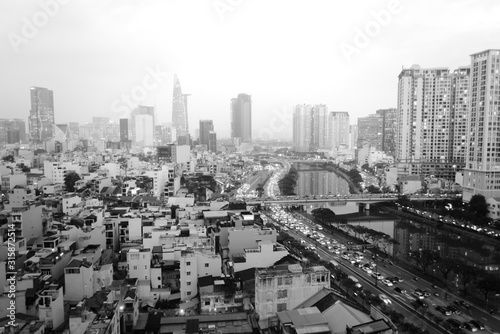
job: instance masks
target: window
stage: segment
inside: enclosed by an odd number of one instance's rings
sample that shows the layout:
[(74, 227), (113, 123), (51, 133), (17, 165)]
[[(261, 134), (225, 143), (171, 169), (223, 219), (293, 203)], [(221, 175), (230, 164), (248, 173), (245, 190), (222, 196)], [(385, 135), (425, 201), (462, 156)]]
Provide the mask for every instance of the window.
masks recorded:
[(187, 296), (190, 296), (191, 294), (191, 292), (189, 290), (187, 293)]
[(287, 311), (286, 310), (286, 303), (278, 303), (277, 306), (277, 312)]
[(139, 268), (136, 266), (134, 266), (133, 269), (136, 270)]
[(278, 293), (278, 298), (287, 298), (287, 290), (279, 290)]
[(187, 282), (187, 286), (190, 286), (191, 284), (191, 282)]
[(206, 300), (204, 303), (205, 306), (207, 306), (211, 304), (210, 301), (211, 300)]
[(187, 276), (191, 275), (191, 272), (189, 271), (187, 272), (186, 273)]
[(145, 269), (148, 269), (148, 267), (149, 266), (145, 265)]
[(209, 263), (205, 263), (205, 266), (206, 268), (209, 267)]
[(66, 269), (66, 274), (80, 274), (80, 269), (78, 268), (68, 268), (70, 269)]
[(192, 263), (188, 261), (187, 263), (186, 261), (186, 266), (190, 266), (191, 264)]

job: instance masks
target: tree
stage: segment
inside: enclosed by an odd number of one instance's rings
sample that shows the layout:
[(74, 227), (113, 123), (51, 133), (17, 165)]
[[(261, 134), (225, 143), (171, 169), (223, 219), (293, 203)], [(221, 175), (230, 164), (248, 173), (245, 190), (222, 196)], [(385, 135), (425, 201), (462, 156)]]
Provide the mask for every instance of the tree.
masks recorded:
[(444, 283), (446, 287), (447, 283), (448, 277), (452, 271), (456, 271), (458, 267), (460, 264), (460, 262), (454, 259), (448, 258), (440, 258), (438, 262), (438, 269), (441, 273), (444, 279)]
[(70, 171), (65, 175), (64, 182), (66, 190), (66, 191), (71, 192), (75, 191), (75, 187), (74, 189), (75, 184), (80, 178), (79, 174), (74, 171)]
[(427, 273), (427, 269), (433, 264), (437, 262), (440, 258), (439, 252), (427, 249), (424, 249), (419, 251), (414, 251), (410, 253), (410, 256), (414, 259), (418, 266), (422, 269), (424, 273)]
[(369, 185), (371, 186), (368, 186), (366, 190), (367, 190), (368, 194), (369, 193), (377, 194), (382, 192), (379, 188), (373, 185)]
[(484, 274), (482, 278), (479, 279), (476, 286), (483, 294), (484, 296), (485, 304), (487, 304), (488, 300), (488, 294), (491, 292), (499, 292), (500, 290), (500, 281), (494, 276), (490, 274)]
[(316, 208), (318, 209), (313, 209), (311, 212), (315, 219), (316, 219), (322, 223), (322, 224), (332, 222), (335, 218), (335, 213), (331, 210), (327, 208)]
[(458, 275), (459, 279), (462, 284), (463, 290), (463, 295), (466, 296), (468, 291), (468, 289), (471, 285), (477, 278), (477, 269), (471, 266), (464, 263), (463, 263), (457, 267)]
[(264, 188), (262, 184), (260, 183), (259, 183), (256, 188), (257, 194), (258, 192), (258, 197), (262, 197), (264, 192)]
[(486, 216), (488, 212), (488, 208), (485, 197), (481, 194), (477, 194), (472, 196), (470, 201), (469, 204), (468, 211), (473, 214), (476, 218), (481, 218)]
[(15, 161), (15, 159), (13, 155), (6, 155), (8, 156), (4, 156), (2, 159), (3, 161), (8, 162), (14, 163)]

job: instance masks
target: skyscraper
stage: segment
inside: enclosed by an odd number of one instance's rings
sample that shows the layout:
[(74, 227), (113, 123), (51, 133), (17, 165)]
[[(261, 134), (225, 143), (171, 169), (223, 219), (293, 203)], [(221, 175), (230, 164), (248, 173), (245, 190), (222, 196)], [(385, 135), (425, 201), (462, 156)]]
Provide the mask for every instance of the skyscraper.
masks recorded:
[(376, 114), (382, 116), (382, 146), (381, 150), (389, 155), (394, 156), (395, 152), (395, 137), (397, 122), (397, 108), (389, 108), (387, 109), (381, 109), (376, 111)]
[(206, 145), (208, 148), (209, 140), (209, 133), (214, 130), (213, 121), (211, 120), (200, 120), (199, 123), (199, 135), (200, 133), (199, 139), (199, 143), (202, 145)]
[(25, 121), (21, 119), (0, 119), (0, 144), (10, 143), (8, 144), (23, 142), (26, 136), (26, 132)]
[(382, 140), (383, 122), (383, 118), (379, 115), (374, 114), (364, 117), (358, 118), (358, 129), (357, 148), (360, 149), (366, 144), (374, 148), (379, 151), (383, 150), (382, 149)]
[(154, 141), (154, 137), (153, 116), (143, 114), (135, 116), (135, 120), (136, 120), (135, 124), (136, 142), (141, 143), (145, 146), (153, 146)]
[(31, 99), (31, 108), (29, 118), (29, 128), (31, 140), (35, 143), (40, 143), (44, 141), (49, 140), (53, 137), (53, 125), (55, 124), (53, 92), (45, 88), (37, 87), (31, 87), (30, 91)]
[(208, 150), (212, 152), (216, 152), (217, 150), (217, 137), (215, 132), (214, 131), (210, 131), (208, 135)]
[(329, 114), (326, 105), (317, 105), (313, 106), (307, 105), (297, 105), (293, 117), (293, 141), (296, 152), (308, 152), (317, 149), (327, 149), (331, 148), (331, 136), (329, 122)]
[(490, 50), (479, 52), (471, 55), (470, 118), (468, 122), (468, 136), (466, 148), (466, 165), (464, 169), (463, 200), (468, 202), (474, 194), (481, 194), (487, 198), (500, 198), (500, 89), (499, 85), (500, 75), (500, 50)]
[(329, 119), (329, 130), (330, 138), (329, 140), (331, 148), (336, 151), (340, 149), (345, 149), (349, 148), (349, 126), (350, 118), (348, 112), (331, 112)]
[(137, 141), (136, 138), (136, 116), (141, 115), (148, 115), (152, 117), (153, 127), (155, 126), (155, 108), (152, 106), (147, 106), (139, 105), (134, 109), (133, 109), (130, 116), (129, 133), (129, 139), (133, 141)]
[(241, 142), (252, 142), (252, 128), (251, 121), (252, 123), (251, 112), (251, 96), (247, 94), (238, 94), (237, 98), (231, 99), (231, 139), (240, 138)]
[(177, 75), (174, 75), (173, 103), (172, 112), (172, 125), (176, 132), (176, 137), (188, 135), (189, 131), (188, 125), (187, 104), (187, 98), (188, 94), (183, 94), (182, 91), (179, 79), (178, 79)]
[(127, 142), (129, 139), (129, 131), (128, 119), (124, 118), (126, 119), (120, 119), (120, 142)]
[(461, 170), (464, 165), (463, 139), (465, 126), (464, 118), (469, 91), (467, 85), (469, 75), (467, 67), (462, 67), (451, 74), (448, 68), (440, 68), (424, 69), (415, 64), (409, 69), (403, 69), (399, 76), (398, 89), (398, 94), (396, 144), (396, 157), (399, 175), (415, 174), (426, 176), (433, 176), (450, 180), (455, 180), (455, 172)]

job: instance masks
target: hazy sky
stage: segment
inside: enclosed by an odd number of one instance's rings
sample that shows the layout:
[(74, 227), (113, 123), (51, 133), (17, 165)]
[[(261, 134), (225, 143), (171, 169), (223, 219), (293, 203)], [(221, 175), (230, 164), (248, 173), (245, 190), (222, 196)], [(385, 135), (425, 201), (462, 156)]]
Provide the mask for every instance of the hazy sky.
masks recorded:
[(291, 137), (292, 111), (296, 104), (327, 104), (329, 111), (348, 111), (352, 122), (381, 108), (395, 107), (397, 100), (397, 77), (402, 68), (417, 64), (423, 67), (448, 67), (452, 69), (470, 63), (470, 54), (486, 49), (500, 48), (500, 0), (443, 1), (435, 0), (414, 1), (269, 0), (47, 0), (36, 1), (2, 0), (0, 4), (0, 65), (1, 118), (28, 118), (30, 106), (29, 86), (38, 86), (53, 89), (56, 123), (90, 122), (93, 116), (106, 116), (116, 120), (127, 115), (131, 104), (155, 105), (159, 122), (171, 122), (173, 74), (177, 73), (184, 93), (191, 93), (188, 110), (191, 134), (197, 128), (199, 119), (212, 119), (219, 138), (229, 136), (229, 101), (239, 93), (252, 94), (253, 136)]

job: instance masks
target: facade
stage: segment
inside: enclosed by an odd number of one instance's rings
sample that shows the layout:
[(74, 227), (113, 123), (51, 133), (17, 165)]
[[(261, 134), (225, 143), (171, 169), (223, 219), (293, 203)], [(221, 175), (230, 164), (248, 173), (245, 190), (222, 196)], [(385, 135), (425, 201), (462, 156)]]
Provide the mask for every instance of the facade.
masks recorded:
[(376, 151), (377, 150), (382, 150), (383, 142), (383, 118), (379, 115), (374, 114), (364, 117), (358, 118), (358, 133), (357, 142), (356, 146), (358, 150), (366, 144), (370, 147), (374, 147)]
[(251, 100), (251, 96), (247, 94), (238, 94), (237, 98), (231, 99), (231, 112), (230, 116), (231, 122), (231, 137), (234, 141), (235, 138), (240, 138), (240, 141), (250, 143), (252, 140), (252, 121)]
[(120, 142), (128, 142), (129, 138), (129, 124), (128, 119), (124, 118), (126, 119), (120, 119)]
[(176, 137), (183, 136), (189, 134), (188, 122), (187, 105), (187, 95), (183, 94), (182, 91), (179, 79), (178, 79), (177, 75), (174, 75), (173, 103), (172, 110), (172, 126), (176, 132)]
[(296, 152), (306, 152), (313, 151), (317, 149), (330, 149), (332, 140), (331, 129), (330, 125), (331, 121), (326, 105), (317, 105), (313, 106), (307, 105), (297, 105), (293, 117), (293, 142)]
[(308, 268), (304, 268), (297, 263), (292, 265), (282, 265), (264, 269), (257, 269), (255, 275), (255, 309), (259, 316), (259, 322), (267, 328), (267, 319), (279, 312), (293, 309), (322, 289), (330, 287), (330, 273), (324, 266), (316, 266)]
[(467, 106), (470, 91), (468, 85), (470, 68), (462, 67), (452, 73), (446, 68), (435, 68), (429, 69), (421, 68), (417, 65), (413, 65), (410, 69), (403, 69), (399, 76), (398, 93), (396, 144), (396, 157), (399, 175), (421, 175), (454, 180), (457, 171), (461, 171), (464, 165), (466, 128)]
[(202, 145), (206, 145), (208, 148), (209, 140), (209, 133), (214, 131), (213, 121), (211, 120), (200, 120), (199, 123), (199, 144)]
[(381, 116), (383, 120), (382, 121), (382, 145), (381, 150), (387, 154), (394, 156), (395, 154), (395, 138), (397, 122), (397, 108), (389, 108), (387, 109), (380, 109), (376, 111), (376, 114)]
[(185, 251), (181, 251), (180, 266), (180, 287), (181, 301), (187, 301), (193, 298), (197, 295), (198, 279), (199, 277), (210, 276), (220, 277), (222, 273), (221, 266), (221, 259), (219, 255), (205, 249), (199, 248), (197, 249), (189, 249)]
[(31, 87), (30, 91), (31, 95), (31, 107), (29, 119), (29, 128), (31, 140), (34, 143), (39, 143), (51, 139), (53, 135), (53, 124), (55, 124), (53, 93), (52, 91), (45, 88), (37, 87)]
[(499, 72), (500, 68), (500, 50), (496, 50), (488, 50), (477, 53), (471, 55), (470, 119), (468, 121), (468, 127), (466, 162), (464, 171), (463, 192), (463, 200), (468, 202), (474, 194), (481, 194), (487, 198), (500, 198), (500, 112), (499, 108), (500, 98)]
[(141, 143), (145, 146), (153, 146), (154, 142), (154, 118), (150, 115), (143, 114), (135, 116), (135, 140), (137, 143)]
[(329, 133), (330, 135), (330, 140), (329, 140), (331, 147), (334, 151), (338, 151), (342, 149), (346, 149), (349, 148), (349, 124), (350, 120), (348, 112), (331, 112), (329, 121), (330, 127)]
[(217, 137), (215, 132), (214, 131), (210, 131), (208, 137), (208, 150), (212, 152), (217, 152)]
[(16, 236), (17, 239), (23, 237), (28, 240), (31, 238), (38, 238), (43, 235), (42, 216), (42, 205), (31, 205), (29, 206), (24, 206), (12, 208), (11, 214)]
[(5, 144), (13, 144), (25, 141), (26, 135), (26, 128), (24, 120), (20, 119), (0, 119), (0, 145)]

